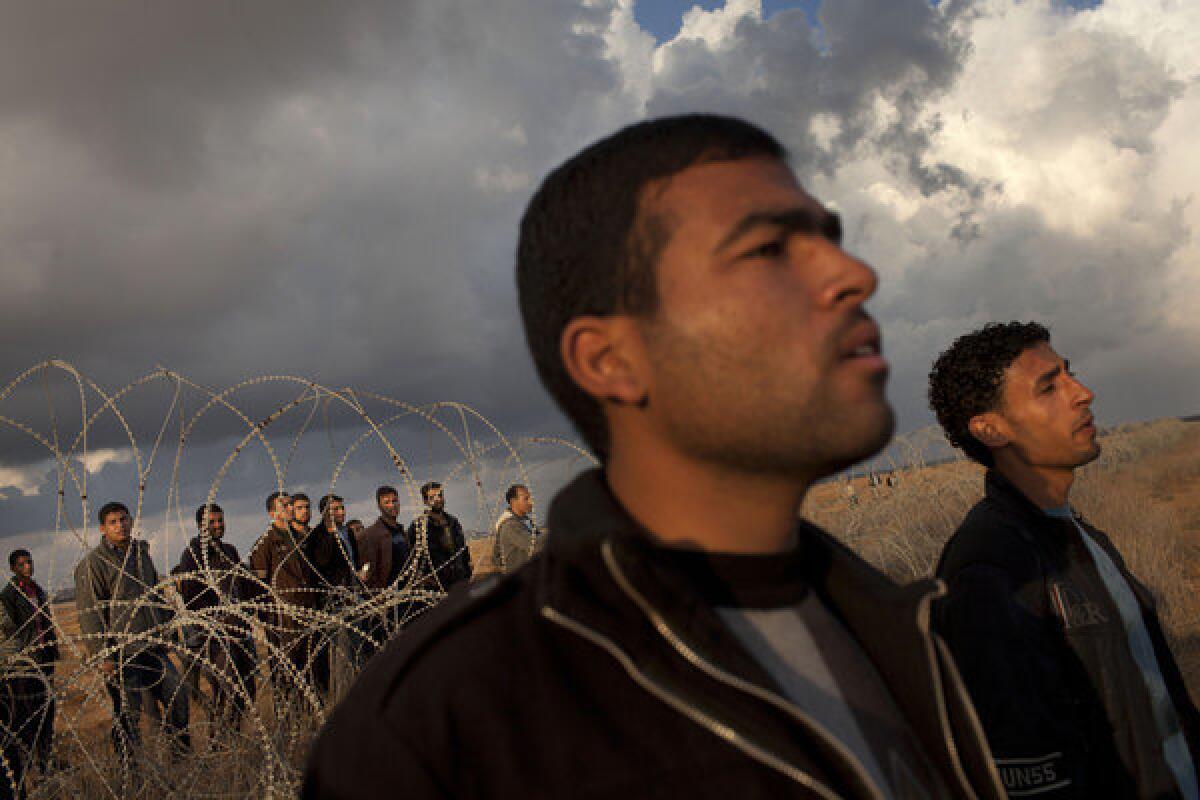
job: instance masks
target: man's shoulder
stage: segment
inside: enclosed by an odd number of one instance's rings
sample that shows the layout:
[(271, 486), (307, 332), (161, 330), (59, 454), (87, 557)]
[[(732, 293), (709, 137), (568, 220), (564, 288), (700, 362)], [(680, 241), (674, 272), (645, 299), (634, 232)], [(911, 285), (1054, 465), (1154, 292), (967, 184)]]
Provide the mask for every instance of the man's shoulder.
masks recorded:
[(1039, 558), (1034, 535), (1026, 526), (1020, 516), (1009, 512), (995, 502), (984, 497), (971, 509), (945, 546), (938, 569), (938, 577), (949, 579), (962, 570), (974, 566), (988, 566), (1015, 575), (1024, 575), (1038, 568)]
[(445, 702), (466, 685), (481, 689), (491, 680), (507, 683), (529, 655), (529, 633), (538, 623), (530, 577), (525, 573), (493, 576), (450, 593), (446, 600), (414, 622), (372, 659), (340, 706), (338, 712), (360, 718), (392, 716), (387, 709), (396, 709), (415, 698), (434, 703)]

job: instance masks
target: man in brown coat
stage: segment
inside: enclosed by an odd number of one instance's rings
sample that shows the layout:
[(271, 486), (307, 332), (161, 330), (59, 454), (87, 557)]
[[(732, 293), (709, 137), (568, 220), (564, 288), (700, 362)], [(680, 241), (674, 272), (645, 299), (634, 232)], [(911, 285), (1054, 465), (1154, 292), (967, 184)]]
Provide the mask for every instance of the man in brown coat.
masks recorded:
[[(258, 591), (263, 602), (273, 601), (273, 605), (263, 610), (262, 617), (266, 623), (268, 641), (290, 661), (297, 678), (309, 679), (316, 649), (315, 637), (307, 632), (312, 623), (310, 611), (318, 608), (321, 594), (317, 587), (319, 579), (317, 568), (329, 559), (327, 537), (301, 539), (296, 536), (293, 527), (293, 500), (286, 492), (277, 491), (268, 496), (265, 506), (272, 524), (256, 543), (249, 557), (250, 568), (259, 582)], [(276, 688), (289, 682), (285, 680), (275, 682)], [(319, 672), (315, 677), (319, 686), (321, 681)], [(280, 668), (276, 668), (274, 676), (280, 676)]]

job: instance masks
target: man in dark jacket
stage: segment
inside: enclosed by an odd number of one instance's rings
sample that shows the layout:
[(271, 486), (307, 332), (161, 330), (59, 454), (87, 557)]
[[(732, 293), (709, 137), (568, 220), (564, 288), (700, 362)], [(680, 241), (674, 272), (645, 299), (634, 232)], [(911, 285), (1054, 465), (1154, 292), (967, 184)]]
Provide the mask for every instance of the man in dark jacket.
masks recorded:
[(414, 585), (434, 591), (447, 591), (458, 583), (468, 581), (472, 574), (472, 563), (461, 523), (456, 517), (446, 511), (444, 489), (439, 482), (428, 482), (419, 489), (426, 508), (409, 526), (407, 534), (412, 551), (418, 558)]
[(379, 486), (376, 491), (376, 500), (379, 516), (372, 525), (363, 530), (358, 540), (358, 550), (360, 562), (366, 569), (365, 585), (370, 589), (379, 590), (390, 587), (397, 580), (407, 564), (410, 550), (409, 541), (403, 526), (398, 520), (399, 506), (399, 494), (393, 486)]
[(0, 637), (10, 641), (11, 648), (20, 657), (5, 682), (13, 700), (12, 719), (5, 721), (21, 743), (18, 764), (13, 764), (17, 785), (21, 784), (24, 767), (32, 765), (44, 770), (50, 759), (55, 717), (55, 702), (52, 690), (52, 681), (58, 656), (57, 635), (46, 591), (34, 579), (34, 563), (29, 550), (18, 549), (10, 552), (9, 561), (13, 576), (0, 592)]
[(173, 570), (185, 607), (196, 615), (185, 632), (186, 645), (196, 658), (187, 678), (193, 694), (199, 693), (199, 672), (205, 673), (212, 688), (213, 706), (218, 716), (236, 730), (246, 709), (255, 697), (255, 648), (250, 627), (239, 614), (227, 610), (252, 593), (241, 569), (238, 548), (223, 539), (226, 531), (223, 510), (218, 504), (200, 505), (195, 514), (196, 524), (201, 533), (189, 541), (181, 555), (179, 563)]
[(541, 378), (603, 464), (571, 482), (550, 505), (548, 545), (522, 569), (456, 593), (376, 657), (327, 724), (313, 751), (304, 789), (308, 798), (481, 797), (997, 798), (1000, 784), (951, 660), (927, 626), (934, 584), (900, 588), (811, 525), (796, 520), (808, 485), (881, 449), (893, 430), (878, 330), (862, 306), (876, 288), (875, 272), (840, 248), (838, 219), (802, 190), (772, 136), (738, 119), (697, 115), (640, 122), (584, 150), (546, 178), (523, 217), (517, 260), (518, 293), (526, 335)]
[(1070, 507), (1069, 494), (1077, 469), (1100, 454), (1091, 407), (1093, 396), (1050, 345), (1048, 330), (1037, 323), (994, 324), (961, 337), (937, 361), (930, 375), (930, 401), (949, 440), (987, 468), (986, 497), (973, 508), (946, 547), (937, 571), (950, 587), (939, 611), (939, 630), (949, 643), (977, 708), (1001, 774), (1011, 797), (1082, 798), (1197, 798), (1196, 761), (1200, 721), (1162, 631), (1151, 593), (1132, 575), (1110, 541)]

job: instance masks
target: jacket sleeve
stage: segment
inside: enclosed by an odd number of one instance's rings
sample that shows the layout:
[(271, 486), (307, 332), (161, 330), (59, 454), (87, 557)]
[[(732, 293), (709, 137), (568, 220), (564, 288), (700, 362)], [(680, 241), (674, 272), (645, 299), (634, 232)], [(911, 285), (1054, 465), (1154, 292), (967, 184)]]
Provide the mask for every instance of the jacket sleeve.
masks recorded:
[(510, 517), (501, 524), (497, 532), (497, 538), (496, 549), (501, 557), (504, 571), (511, 571), (524, 564), (530, 558), (530, 535), (526, 527), (515, 517)]
[(465, 535), (461, 524), (456, 517), (453, 523), (453, 534), (455, 547), (459, 552), (459, 565), (461, 579), (465, 580), (470, 578), (473, 573), (473, 566), (469, 548), (466, 542)]
[[(193, 603), (204, 587), (203, 583), (195, 577), (181, 577), (178, 584), (180, 593), (186, 607), (191, 608)], [(200, 570), (190, 545), (185, 547), (181, 555), (179, 564), (172, 570), (172, 574), (185, 576)]]
[(998, 769), (1011, 798), (1034, 794), (1047, 800), (1104, 796), (1104, 792), (1089, 786), (1086, 771), (1086, 740), (1076, 721), (1066, 716), (1059, 679), (1062, 667), (1053, 663), (1058, 654), (1046, 651), (1045, 622), (1020, 594), (1010, 572), (990, 564), (972, 564), (960, 570), (948, 581), (949, 593), (939, 607), (940, 631), (950, 648), (977, 711)]
[(109, 589), (99, 570), (95, 566), (93, 559), (85, 557), (76, 568), (75, 577), (76, 604), (78, 611), (78, 622), (84, 645), (89, 654), (94, 656), (110, 644), (109, 634), (109, 605), (111, 598)]

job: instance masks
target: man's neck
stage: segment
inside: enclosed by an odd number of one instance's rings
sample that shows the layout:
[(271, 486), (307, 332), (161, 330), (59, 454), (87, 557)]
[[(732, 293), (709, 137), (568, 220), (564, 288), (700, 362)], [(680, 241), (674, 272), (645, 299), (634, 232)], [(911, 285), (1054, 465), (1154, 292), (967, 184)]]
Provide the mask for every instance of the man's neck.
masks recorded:
[(1067, 505), (1070, 491), (1075, 478), (1073, 468), (1054, 468), (1033, 466), (1012, 458), (1002, 456), (997, 458), (995, 468), (1029, 500), (1041, 509), (1060, 508)]
[(663, 545), (717, 552), (740, 553), (783, 553), (795, 546), (795, 531), (799, 508), (807, 489), (807, 481), (760, 475), (752, 476), (681, 458), (673, 453), (648, 453), (644, 450), (626, 453), (615, 447), (605, 469), (609, 486), (626, 511)]

